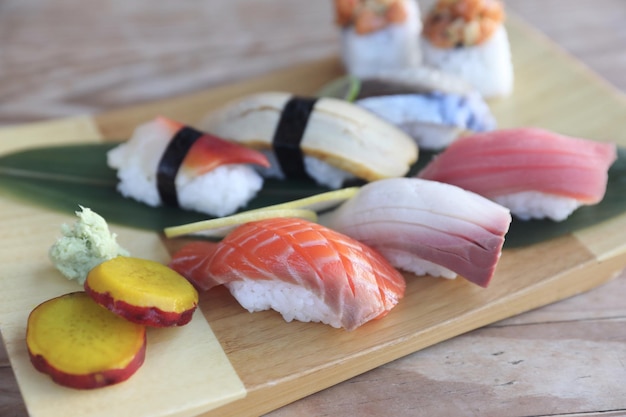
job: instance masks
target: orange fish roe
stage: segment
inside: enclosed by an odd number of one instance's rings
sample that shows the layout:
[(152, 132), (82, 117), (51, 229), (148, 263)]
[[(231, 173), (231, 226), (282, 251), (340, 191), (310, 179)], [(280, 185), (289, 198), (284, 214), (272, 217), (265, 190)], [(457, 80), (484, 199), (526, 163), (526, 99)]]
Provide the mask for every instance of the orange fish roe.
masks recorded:
[(335, 5), (336, 19), (337, 24), (343, 27), (354, 26), (356, 33), (361, 34), (368, 34), (383, 29), (391, 24), (400, 23), (406, 21), (408, 14), (406, 6), (403, 0), (334, 0)]
[(426, 17), (423, 32), (425, 37), (434, 45), (441, 48), (450, 48), (477, 45), (481, 44), (490, 38), (505, 18), (504, 7), (499, 0), (439, 0)]

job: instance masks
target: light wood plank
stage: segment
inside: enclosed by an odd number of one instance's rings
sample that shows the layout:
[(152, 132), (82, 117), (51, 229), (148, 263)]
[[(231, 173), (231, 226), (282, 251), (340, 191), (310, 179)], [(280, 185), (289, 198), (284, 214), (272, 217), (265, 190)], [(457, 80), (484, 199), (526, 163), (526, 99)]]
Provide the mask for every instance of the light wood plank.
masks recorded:
[[(194, 91), (226, 81), (240, 80), (272, 69), (331, 55), (337, 51), (335, 37), (327, 16), (328, 2), (291, 2), (288, 10), (280, 10), (281, 1), (267, 0), (262, 4), (241, 0), (229, 1), (227, 12), (241, 20), (220, 20), (213, 11), (211, 2), (206, 2), (206, 11), (194, 14), (210, 24), (200, 27), (188, 22), (193, 20), (188, 5), (142, 7), (139, 1), (128, 6), (112, 0), (101, 2), (102, 8), (78, 9), (75, 3), (66, 0), (54, 1), (8, 0), (0, 5), (0, 38), (4, 41), (0, 57), (0, 122), (4, 124), (98, 112)], [(544, 31), (581, 57), (615, 84), (622, 82), (626, 66), (623, 61), (624, 31), (621, 0), (597, 0), (591, 8), (585, 0), (507, 0), (513, 9), (543, 27)], [(520, 317), (522, 321), (539, 322), (557, 334), (562, 324), (559, 320), (581, 320), (597, 317), (624, 317), (623, 312), (610, 301), (623, 294), (624, 277), (571, 300), (581, 300), (572, 306), (559, 310), (560, 303)], [(393, 404), (400, 402), (396, 415), (414, 415), (406, 393), (390, 380), (391, 384), (380, 384), (386, 378), (377, 376), (377, 369), (365, 380), (358, 382), (364, 391), (382, 395), (374, 398)], [(457, 392), (442, 385), (441, 389), (431, 391), (433, 401), (438, 401), (444, 411), (449, 407), (479, 409), (486, 416), (495, 404), (488, 401), (490, 392), (478, 390), (450, 402), (450, 394)], [(16, 389), (14, 380), (3, 371), (0, 375), (0, 415), (26, 415), (21, 402), (14, 403), (16, 397), (3, 394)], [(351, 415), (356, 403), (350, 401), (350, 389), (356, 381), (352, 380), (331, 390), (348, 389), (338, 396), (343, 407), (334, 407), (334, 416)], [(611, 372), (597, 348), (581, 349), (581, 358), (597, 365), (595, 378)], [(618, 133), (624, 129), (612, 128), (601, 110), (591, 112), (593, 123), (574, 122), (591, 131), (607, 128)], [(536, 326), (515, 326), (519, 333), (518, 344), (530, 350), (535, 343)], [(528, 378), (517, 385), (517, 395), (521, 398), (525, 389), (532, 389), (535, 373), (523, 373)], [(401, 382), (411, 394), (419, 391), (423, 380), (407, 378)], [(533, 407), (534, 398), (515, 403), (520, 416)], [(597, 393), (598, 404), (611, 401), (610, 395), (626, 395), (619, 392)], [(466, 345), (487, 346), (489, 341), (470, 337)], [(296, 415), (294, 410), (308, 410), (304, 402), (296, 402), (288, 415)], [(534, 351), (537, 356), (552, 357), (554, 350)], [(603, 413), (607, 408), (597, 405), (601, 415), (622, 415), (621, 411)], [(574, 101), (590, 94), (584, 88), (582, 93), (572, 92)], [(283, 19), (278, 27), (274, 20), (284, 15), (297, 17)], [(590, 409), (575, 415), (597, 415)], [(419, 368), (421, 361), (410, 364), (411, 371)], [(254, 26), (247, 31), (240, 30), (242, 24)], [(537, 377), (550, 371), (535, 369)], [(592, 253), (606, 252), (606, 248), (592, 249)], [(16, 405), (3, 408), (4, 400)], [(612, 134), (603, 133), (600, 138), (611, 138)], [(358, 409), (368, 416), (367, 407)], [(165, 20), (169, 25), (154, 25)], [(281, 35), (273, 38), (276, 28)], [(542, 116), (533, 113), (532, 120)], [(294, 35), (294, 27), (302, 29)], [(559, 19), (566, 12), (568, 19)], [(500, 369), (495, 367), (492, 376)]]
[[(6, 351), (29, 412), (34, 416), (63, 417), (74, 414), (97, 416), (119, 415), (130, 413), (136, 416), (193, 416), (245, 396), (245, 389), (202, 314), (196, 314), (189, 324), (181, 328), (148, 330), (148, 347), (144, 364), (127, 383), (100, 390), (73, 390), (59, 386), (33, 368), (28, 357), (25, 341), (26, 324), (29, 312), (39, 303), (62, 294), (81, 290), (80, 286), (64, 278), (48, 260), (47, 250), (60, 235), (61, 223), (71, 224), (76, 220), (75, 216), (57, 213), (29, 205), (0, 195), (0, 239), (4, 245), (0, 257), (3, 266), (0, 284), (0, 326)], [(119, 240), (135, 256), (165, 263), (170, 257), (156, 233), (111, 225)], [(75, 124), (72, 119), (69, 123), (51, 122), (56, 129), (48, 129), (48, 143), (61, 143), (82, 138), (84, 123)], [(39, 135), (29, 135), (27, 126), (16, 129), (20, 136), (20, 141), (0, 140), (0, 152), (13, 151), (16, 143), (25, 148), (31, 147), (30, 139), (37, 142)], [(32, 132), (47, 130), (42, 125), (35, 125)]]
[[(624, 376), (623, 358), (626, 353), (626, 339), (623, 331), (624, 319), (564, 323), (557, 327), (548, 324), (490, 327), (475, 331), (468, 335), (426, 349), (354, 378), (340, 390), (330, 389), (309, 397), (306, 402), (297, 403), (269, 414), (273, 417), (336, 416), (357, 415), (367, 417), (390, 415), (398, 416), (421, 415), (437, 417), (453, 416), (485, 416), (516, 417), (550, 415), (566, 416), (596, 412), (622, 414), (626, 408), (626, 397), (621, 395)], [(395, 395), (388, 395), (389, 388), (395, 391)], [(589, 350), (595, 353), (591, 359), (588, 354)]]

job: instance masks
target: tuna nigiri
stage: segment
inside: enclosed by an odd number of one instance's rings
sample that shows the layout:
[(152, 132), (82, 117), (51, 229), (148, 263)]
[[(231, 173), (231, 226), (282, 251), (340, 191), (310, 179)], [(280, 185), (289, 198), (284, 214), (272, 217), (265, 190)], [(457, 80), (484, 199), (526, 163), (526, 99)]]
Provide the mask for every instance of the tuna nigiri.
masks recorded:
[(421, 178), (453, 184), (491, 199), (509, 208), (516, 217), (525, 220), (532, 218), (549, 218), (556, 221), (562, 221), (581, 205), (591, 205), (602, 201), (606, 190), (609, 166), (617, 159), (616, 145), (570, 137), (539, 129), (529, 128), (517, 128), (476, 134), (460, 139), (435, 158), (417, 175)]
[(385, 316), (404, 295), (405, 282), (401, 273), (395, 269), (376, 251), (353, 239), (316, 223), (294, 218), (276, 218), (242, 224), (218, 243), (204, 242), (194, 242), (185, 246), (173, 256), (170, 266), (188, 279), (199, 289), (207, 290), (217, 285), (225, 285), (241, 305), (251, 312), (272, 309), (281, 313), (286, 321), (322, 322), (337, 328), (352, 330), (369, 321)]
[(172, 120), (162, 117), (158, 118), (139, 126), (128, 141), (117, 146), (107, 154), (107, 162), (110, 167), (116, 169), (119, 182), (118, 191), (123, 195), (137, 200), (151, 206), (170, 205), (218, 216), (230, 214), (246, 204), (262, 188), (263, 178), (249, 165), (269, 166), (269, 161), (262, 153), (194, 129)]
[(341, 205), (337, 210), (326, 215), (323, 222), (333, 229), (352, 237), (377, 250), (394, 266), (420, 275), (426, 274), (454, 279), (458, 274), (480, 286), (487, 287), (494, 274), (511, 220), (509, 210), (485, 198), (452, 185), (415, 178), (397, 178), (377, 181), (363, 186), (357, 195)]

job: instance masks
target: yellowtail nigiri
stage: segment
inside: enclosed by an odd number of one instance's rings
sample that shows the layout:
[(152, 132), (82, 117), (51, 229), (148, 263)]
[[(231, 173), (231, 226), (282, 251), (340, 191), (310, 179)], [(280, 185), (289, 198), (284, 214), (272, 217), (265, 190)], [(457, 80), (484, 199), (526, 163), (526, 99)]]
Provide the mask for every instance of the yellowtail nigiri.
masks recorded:
[(426, 274), (448, 278), (455, 278), (457, 274), (482, 287), (488, 286), (494, 274), (511, 220), (509, 210), (479, 195), (448, 184), (414, 178), (395, 178), (373, 182), (362, 187), (358, 194), (324, 217), (323, 222), (331, 228), (354, 238), (376, 249), (395, 267), (421, 275)]

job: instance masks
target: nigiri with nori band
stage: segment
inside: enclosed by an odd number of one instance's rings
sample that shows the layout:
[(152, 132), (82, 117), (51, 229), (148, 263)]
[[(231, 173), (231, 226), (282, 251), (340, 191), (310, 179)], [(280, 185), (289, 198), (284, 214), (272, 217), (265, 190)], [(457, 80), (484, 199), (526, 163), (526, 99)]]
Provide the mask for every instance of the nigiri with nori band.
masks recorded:
[(353, 330), (371, 320), (385, 316), (404, 295), (406, 285), (402, 274), (391, 266), (379, 253), (358, 241), (316, 223), (294, 218), (276, 218), (242, 224), (218, 243), (206, 242), (192, 242), (180, 249), (172, 258), (170, 266), (188, 279), (199, 289), (207, 290), (217, 285), (225, 285), (241, 305), (251, 312), (272, 309), (279, 312), (286, 321), (321, 322), (337, 328)]
[(120, 144), (107, 153), (107, 162), (110, 167), (117, 170), (118, 190), (121, 194), (151, 206), (170, 205), (218, 216), (230, 214), (246, 204), (262, 187), (263, 179), (250, 165), (269, 166), (269, 161), (262, 153), (194, 129), (161, 116), (137, 127), (129, 140)]
[(511, 220), (511, 215), (507, 209), (483, 197), (452, 185), (415, 178), (393, 178), (374, 182), (364, 185), (357, 194), (334, 211), (327, 214), (321, 221), (329, 227), (353, 238), (375, 249), (397, 268), (418, 274), (455, 278), (457, 274), (482, 287), (487, 287), (493, 277)]
[(581, 205), (592, 205), (601, 201), (606, 191), (609, 168), (618, 156), (615, 144), (571, 137), (536, 128), (513, 128), (469, 135), (455, 142), (437, 156), (417, 174), (421, 178), (452, 184), (484, 196), (508, 207), (515, 216), (524, 220), (535, 218), (549, 218), (556, 221), (562, 221)]
[(315, 98), (299, 97), (283, 92), (265, 92), (242, 97), (208, 114), (200, 127), (223, 138), (269, 153), (272, 164), (272, 170), (262, 171), (263, 175), (281, 178), (308, 178), (332, 189), (340, 188), (346, 181), (356, 179), (367, 181), (406, 175), (418, 156), (418, 147), (410, 136), (366, 110), (349, 102), (333, 98)]

